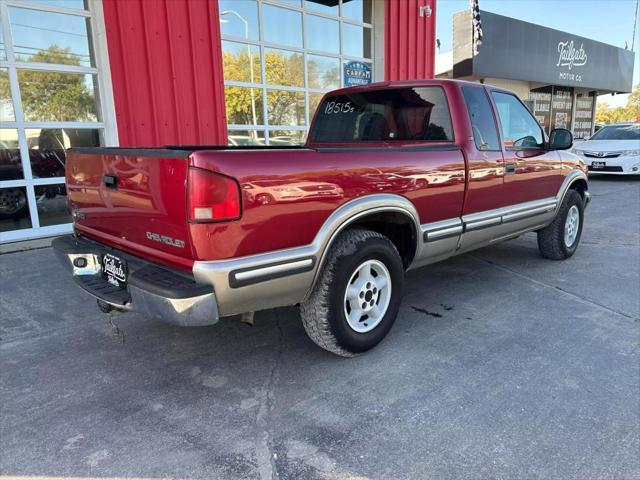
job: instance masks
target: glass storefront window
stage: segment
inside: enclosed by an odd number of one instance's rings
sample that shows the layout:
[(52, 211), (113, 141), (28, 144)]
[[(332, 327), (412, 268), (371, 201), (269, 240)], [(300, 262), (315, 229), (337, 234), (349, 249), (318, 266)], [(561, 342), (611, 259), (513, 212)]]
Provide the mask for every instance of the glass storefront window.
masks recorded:
[(23, 8), (9, 7), (9, 19), (16, 61), (61, 64), (83, 66), (93, 66), (92, 58), (89, 52), (89, 32), (88, 19), (82, 16), (70, 15)]
[(343, 35), (342, 39), (343, 43), (343, 54), (348, 56), (357, 57), (362, 57), (371, 58), (372, 46), (371, 29), (366, 27), (343, 23)]
[(321, 101), (324, 95), (323, 93), (310, 93), (309, 96), (309, 117), (310, 121), (312, 120), (317, 108)]
[(293, 86), (304, 87), (304, 67), (303, 56), (301, 53), (282, 50), (270, 49), (265, 49), (265, 72), (267, 84), (272, 85)]
[(41, 226), (49, 226), (69, 223), (72, 221), (71, 216), (68, 210), (65, 184), (55, 184), (53, 185), (47, 185), (35, 186), (36, 205)]
[(262, 144), (272, 145), (301, 142), (305, 138), (308, 124), (325, 92), (345, 86), (344, 65), (357, 60), (373, 69), (372, 0), (218, 0), (222, 41), (227, 120), (229, 126), (228, 143), (235, 146)]
[(372, 23), (372, 4), (370, 0), (343, 0), (342, 5), (342, 13), (343, 17), (354, 21), (366, 23)]
[(254, 83), (261, 83), (261, 71), (260, 50), (258, 46), (228, 41), (222, 41), (223, 65), (226, 79), (236, 81)]
[(313, 15), (306, 15), (306, 22), (305, 30), (306, 40), (306, 47), (311, 50), (322, 51), (338, 54), (340, 47), (339, 25), (338, 21), (325, 18)]
[(265, 144), (264, 135), (264, 131), (256, 130), (228, 130), (228, 144), (232, 146), (261, 146)]
[(0, 68), (0, 120), (3, 122), (15, 121), (15, 117), (11, 93), (8, 71), (6, 68)]
[(306, 138), (306, 131), (298, 130), (275, 130), (270, 133), (270, 141), (272, 145), (289, 146), (294, 145), (298, 145), (304, 143)]
[(0, 27), (0, 60), (4, 60), (6, 59), (6, 55), (4, 39), (4, 35), (2, 30)]
[(18, 78), (25, 121), (77, 121), (94, 122), (98, 120), (98, 111), (95, 90), (95, 75), (49, 71), (31, 70), (25, 70), (19, 69)]
[(283, 4), (287, 6), (296, 7), (300, 7), (301, 5), (302, 0), (272, 0), (272, 1)]
[[(91, 28), (94, 2), (87, 0), (13, 0), (7, 3), (0, 0), (3, 19), (0, 26), (0, 118), (2, 122), (0, 130), (0, 243), (71, 232), (72, 220), (67, 209), (67, 199), (64, 184), (66, 149), (73, 147), (93, 147), (103, 145), (107, 126), (102, 120), (102, 105), (98, 88), (102, 65), (94, 57), (93, 46), (95, 42)], [(259, 46), (251, 48), (259, 62)]]
[(265, 42), (273, 43), (302, 48), (302, 16), (300, 12), (267, 4), (263, 4), (263, 38)]
[(223, 36), (229, 36), (252, 40), (258, 40), (259, 36), (258, 17), (258, 8), (256, 0), (219, 0), (219, 5), (220, 17), (219, 19), (221, 32)]
[(0, 129), (0, 181), (23, 179), (23, 172), (19, 147), (18, 129), (3, 129)]
[(86, 0), (29, 0), (30, 3), (41, 4), (49, 5), (57, 7), (62, 7), (76, 9), (87, 9)]
[(0, 188), (0, 232), (6, 232), (16, 230), (32, 228), (32, 224), (30, 216), (26, 188), (24, 187), (11, 187), (7, 188)]
[(35, 178), (63, 177), (66, 158), (66, 149), (73, 147), (96, 147), (101, 145), (100, 130), (92, 129), (51, 128), (45, 129), (26, 129), (26, 136), (29, 153), (32, 175)]
[(259, 125), (264, 123), (262, 103), (262, 89), (245, 87), (225, 86), (225, 100), (227, 120), (228, 124), (243, 125)]
[(339, 59), (331, 57), (318, 56), (309, 54), (307, 57), (307, 70), (309, 87), (321, 89), (336, 89), (340, 87), (340, 66)]
[(267, 97), (268, 120), (270, 125), (305, 125), (306, 121), (305, 116), (305, 96), (303, 92), (297, 92), (282, 90), (268, 90)]
[(338, 2), (328, 2), (325, 0), (305, 0), (305, 8), (319, 12), (327, 15), (338, 16), (339, 14), (339, 7)]

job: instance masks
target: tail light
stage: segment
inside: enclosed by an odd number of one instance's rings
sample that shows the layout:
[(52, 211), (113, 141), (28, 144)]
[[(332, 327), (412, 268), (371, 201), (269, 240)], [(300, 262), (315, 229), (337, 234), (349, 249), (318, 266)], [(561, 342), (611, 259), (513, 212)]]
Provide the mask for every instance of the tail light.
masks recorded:
[(189, 221), (196, 222), (210, 222), (239, 219), (241, 210), (239, 185), (234, 179), (206, 170), (198, 168), (190, 168), (188, 178), (188, 213)]

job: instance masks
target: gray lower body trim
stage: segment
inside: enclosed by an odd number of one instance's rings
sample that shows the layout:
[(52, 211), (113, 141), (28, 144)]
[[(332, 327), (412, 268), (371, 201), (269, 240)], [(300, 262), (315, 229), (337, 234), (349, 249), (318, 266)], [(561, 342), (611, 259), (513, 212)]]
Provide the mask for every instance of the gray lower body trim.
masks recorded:
[(234, 270), (229, 273), (229, 284), (231, 288), (237, 288), (269, 280), (309, 271), (313, 269), (316, 261), (315, 257), (309, 257), (307, 258), (290, 261), (278, 262), (257, 267), (250, 267)]
[(430, 242), (460, 235), (463, 230), (462, 220), (458, 218), (451, 219), (435, 222), (428, 224), (422, 225), (423, 239), (426, 242)]
[(544, 199), (528, 202), (463, 216), (422, 225), (424, 245), (419, 249), (412, 268), (419, 267), (440, 261), (449, 257), (523, 233), (531, 229), (541, 228), (553, 218), (557, 203), (556, 196)]
[(466, 215), (462, 217), (465, 232), (487, 228), (514, 221), (537, 216), (549, 212), (554, 211), (557, 205), (557, 201), (556, 197), (551, 197), (540, 200), (532, 201), (482, 212)]

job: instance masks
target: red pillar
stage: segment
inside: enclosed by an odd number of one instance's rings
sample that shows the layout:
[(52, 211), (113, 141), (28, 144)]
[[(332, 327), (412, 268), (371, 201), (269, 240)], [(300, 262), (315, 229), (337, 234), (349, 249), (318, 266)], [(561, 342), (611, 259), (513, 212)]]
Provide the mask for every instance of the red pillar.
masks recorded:
[[(435, 57), (435, 34), (436, 0), (386, 0), (385, 5), (385, 80), (398, 80), (429, 79), (434, 77)], [(420, 16), (420, 9), (427, 6), (431, 9), (431, 16)]]
[(103, 6), (120, 146), (155, 146), (169, 144), (226, 144), (226, 125), (220, 32), (217, 0), (191, 0), (187, 1), (159, 0), (103, 0)]

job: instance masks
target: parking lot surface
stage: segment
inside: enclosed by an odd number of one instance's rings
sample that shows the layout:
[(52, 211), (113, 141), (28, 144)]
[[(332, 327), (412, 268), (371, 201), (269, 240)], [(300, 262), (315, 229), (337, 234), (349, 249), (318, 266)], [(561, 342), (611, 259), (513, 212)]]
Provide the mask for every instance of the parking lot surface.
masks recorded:
[(540, 258), (534, 234), (409, 273), (399, 317), (388, 339), (373, 351), (353, 359), (341, 359), (315, 347), (305, 335), (295, 307), (257, 313), (254, 328), (241, 324), (236, 316), (211, 327), (186, 329), (165, 325), (131, 314), (108, 317), (100, 313), (92, 299), (79, 291), (54, 258), (50, 248), (0, 256), (0, 474), (26, 476), (176, 478), (392, 478), (623, 479), (640, 478), (640, 180), (591, 179), (592, 203), (587, 210), (582, 242), (575, 256), (564, 263)]

